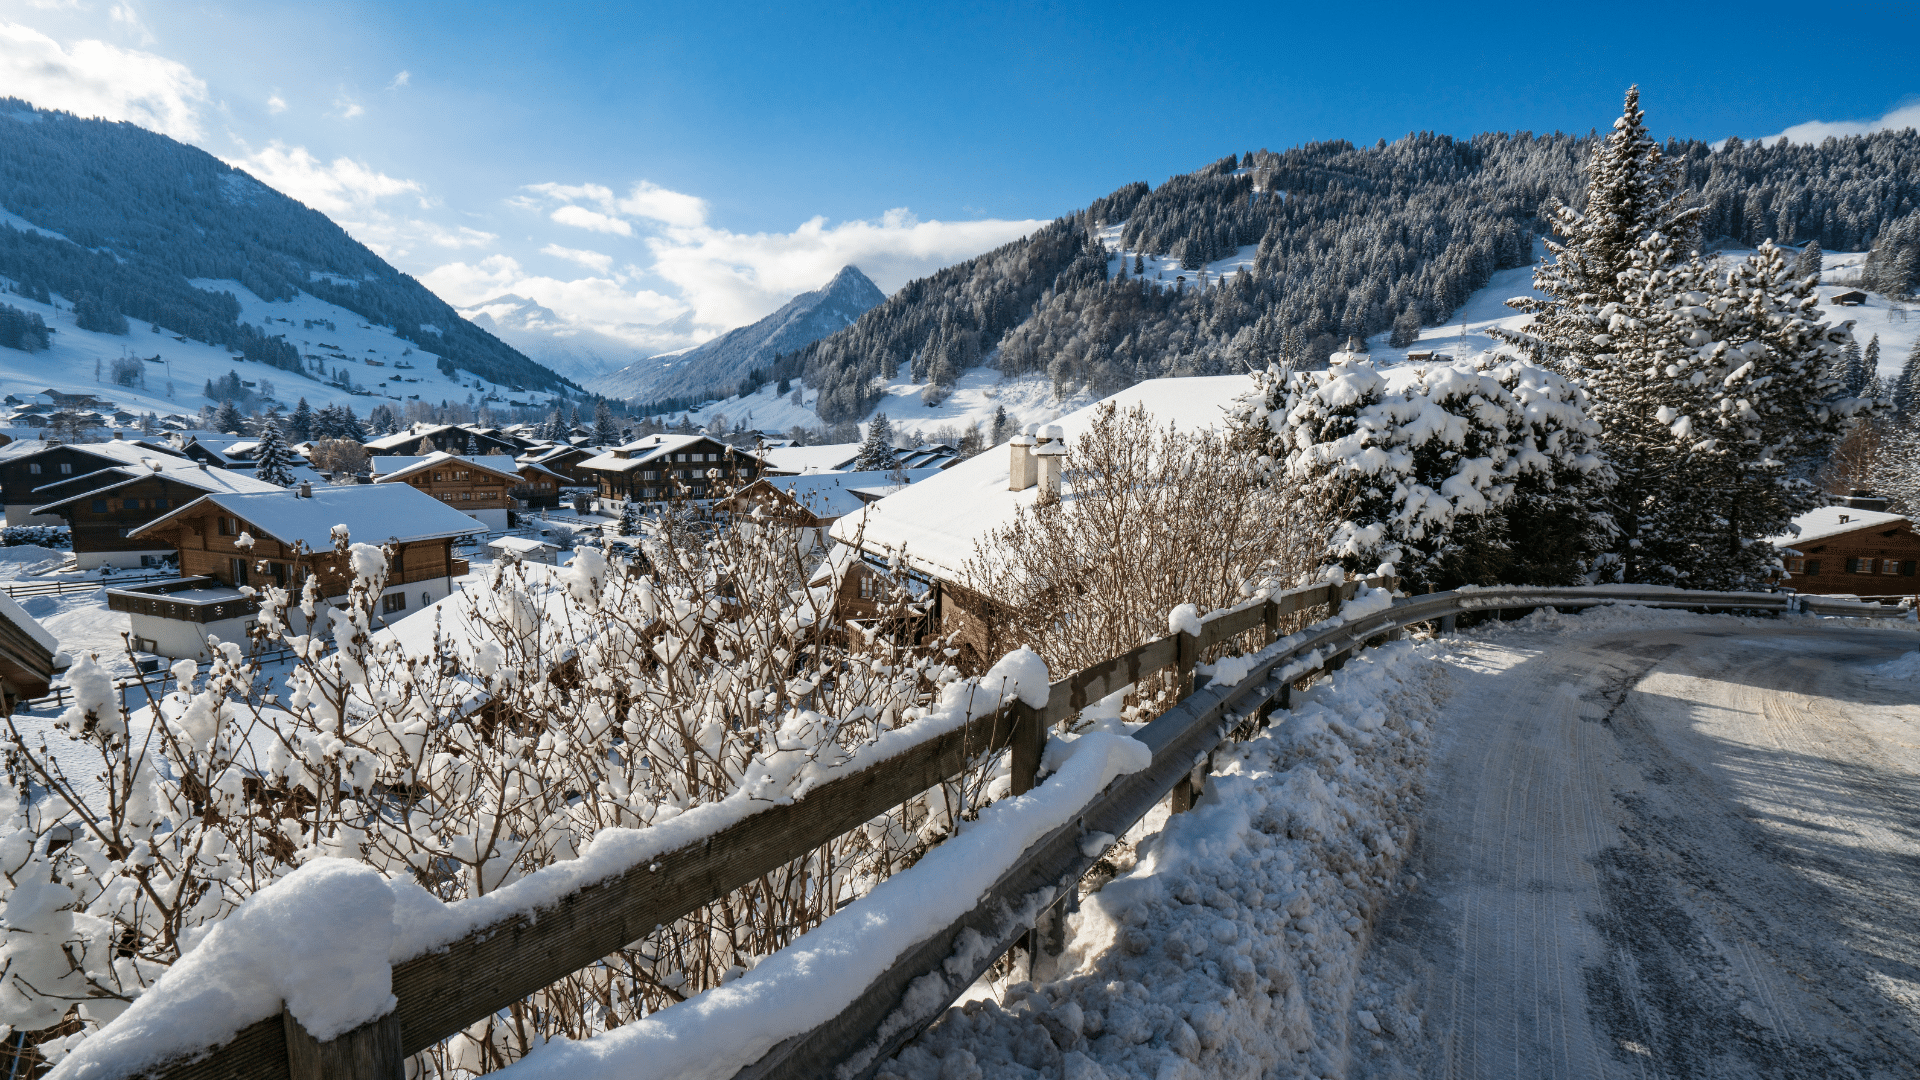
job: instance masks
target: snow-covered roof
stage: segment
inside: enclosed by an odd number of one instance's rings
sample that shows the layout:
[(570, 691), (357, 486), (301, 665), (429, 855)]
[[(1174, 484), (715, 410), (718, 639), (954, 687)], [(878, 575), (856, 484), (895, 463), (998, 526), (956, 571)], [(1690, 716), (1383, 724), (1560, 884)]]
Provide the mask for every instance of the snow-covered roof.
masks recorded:
[(529, 554), (547, 549), (558, 550), (559, 544), (527, 537), (511, 536), (504, 536), (489, 542), (486, 547)]
[[(625, 472), (663, 459), (665, 455), (680, 451), (701, 442), (713, 442), (722, 446), (712, 436), (656, 434), (610, 449), (578, 463), (579, 468), (611, 472)], [(749, 452), (736, 450), (741, 455)]]
[(509, 481), (519, 480), (515, 460), (504, 455), (496, 455), (497, 461), (490, 465), (485, 457), (458, 456), (439, 452), (434, 454), (413, 458), (387, 457), (371, 459), (376, 463), (385, 463), (393, 468), (384, 468), (379, 464), (373, 466), (374, 484), (404, 479), (420, 471), (448, 463), (457, 462), (491, 473)]
[[(791, 497), (818, 518), (833, 519), (858, 510), (870, 500), (861, 498), (855, 492), (878, 488), (889, 494), (906, 486), (897, 482), (890, 471), (816, 473), (794, 476), (770, 476), (757, 481), (754, 487), (763, 484)], [(939, 475), (943, 470), (932, 468), (905, 471), (907, 486)]]
[(802, 474), (810, 472), (831, 472), (843, 470), (858, 456), (861, 443), (852, 443), (774, 448), (763, 452), (762, 456), (771, 470), (789, 474)]
[(0, 618), (12, 623), (51, 654), (56, 654), (60, 652), (57, 639), (5, 592), (0, 591)]
[(1773, 537), (1770, 541), (1776, 547), (1796, 546), (1857, 530), (1906, 523), (1910, 520), (1901, 515), (1886, 512), (1866, 510), (1844, 506), (1830, 506), (1814, 510), (1793, 519), (1794, 524), (1799, 527), (1799, 533)]
[(161, 455), (148, 455), (135, 464), (115, 466), (77, 477), (68, 477), (37, 490), (73, 484), (78, 481), (91, 480), (85, 491), (35, 508), (32, 513), (48, 513), (79, 500), (91, 498), (158, 474), (170, 481), (205, 492), (276, 492), (284, 489), (244, 473), (206, 466), (192, 460)]
[[(1019, 492), (1009, 491), (1010, 450), (1004, 445), (986, 451), (840, 519), (830, 531), (834, 539), (851, 545), (858, 534), (862, 548), (873, 553), (903, 546), (911, 568), (939, 579), (955, 580), (976, 553), (976, 541), (1012, 521), (1020, 508), (1033, 506), (1041, 491), (1038, 485)], [(1218, 428), (1234, 399), (1254, 388), (1250, 376), (1234, 375), (1149, 380), (1052, 422), (1062, 428), (1068, 447), (1092, 425), (1098, 407), (1112, 401), (1122, 411), (1144, 406), (1157, 426), (1173, 425), (1186, 431)]]
[(248, 528), (286, 544), (304, 543), (309, 550), (331, 550), (333, 528), (345, 527), (354, 541), (370, 543), (410, 542), (487, 532), (486, 526), (440, 500), (403, 483), (311, 488), (311, 496), (301, 497), (297, 491), (276, 489), (268, 493), (208, 494), (133, 531), (135, 536), (151, 533), (178, 517), (198, 510), (210, 503), (241, 519)]

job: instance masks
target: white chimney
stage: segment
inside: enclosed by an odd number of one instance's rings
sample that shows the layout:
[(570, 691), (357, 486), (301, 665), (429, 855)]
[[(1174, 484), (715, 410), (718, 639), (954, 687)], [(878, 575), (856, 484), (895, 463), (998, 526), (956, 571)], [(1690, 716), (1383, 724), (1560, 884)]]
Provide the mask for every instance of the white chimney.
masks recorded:
[(1039, 504), (1046, 505), (1058, 502), (1061, 496), (1062, 468), (1066, 451), (1062, 429), (1057, 425), (1048, 425), (1038, 443), (1030, 453), (1030, 459), (1037, 464), (1037, 482), (1041, 489), (1038, 498)]
[(1025, 431), (1014, 436), (1010, 443), (1009, 491), (1021, 491), (1034, 486), (1037, 481), (1036, 461), (1030, 453), (1035, 441), (1033, 435), (1035, 425), (1029, 425)]
[(302, 481), (297, 492), (297, 497), (302, 498), (312, 498), (312, 493), (311, 484), (307, 481)]

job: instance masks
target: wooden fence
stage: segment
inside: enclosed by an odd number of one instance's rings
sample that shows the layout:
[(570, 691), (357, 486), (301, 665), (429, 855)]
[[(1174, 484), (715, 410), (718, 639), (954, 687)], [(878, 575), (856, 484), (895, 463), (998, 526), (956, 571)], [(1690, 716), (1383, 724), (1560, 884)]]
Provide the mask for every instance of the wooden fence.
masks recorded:
[[(1361, 585), (1392, 585), (1391, 580), (1371, 579), (1296, 590), (1213, 614), (1202, 622), (1200, 635), (1173, 633), (1053, 683), (1045, 707), (1015, 704), (824, 785), (792, 804), (776, 805), (532, 912), (510, 916), (437, 950), (394, 964), (391, 983), (398, 1007), (384, 1018), (320, 1044), (285, 1011), (242, 1030), (232, 1041), (160, 1072), (167, 1080), (402, 1079), (404, 1059), (803, 855), (964, 771), (982, 749), (1011, 749), (1014, 793), (1032, 789), (1049, 729), (1102, 698), (1170, 667), (1177, 672), (1179, 701), (1135, 735), (1153, 752), (1147, 769), (1120, 777), (1063, 827), (1029, 847), (969, 914), (914, 946), (833, 1021), (783, 1042), (740, 1074), (741, 1078), (865, 1076), (936, 1017), (1020, 938), (1043, 939), (1095, 859), (1081, 844), (1088, 832), (1123, 835), (1163, 798), (1182, 811), (1196, 798), (1210, 755), (1233, 731), (1289, 706), (1296, 681), (1341, 666), (1354, 650), (1415, 624), (1437, 622), (1446, 630), (1461, 613), (1545, 607), (1568, 609), (1615, 603), (1707, 610), (1787, 613), (1809, 607), (1787, 594), (1707, 593), (1666, 590), (1500, 588), (1409, 597), (1355, 619), (1322, 623), (1257, 652), (1251, 673), (1233, 685), (1197, 685), (1193, 670), (1206, 651), (1254, 636), (1271, 643), (1284, 623), (1337, 613)], [(947, 993), (933, 996), (918, 982), (911, 1006), (901, 1004), (907, 985), (930, 975), (943, 979)], [(1860, 604), (1829, 614), (1903, 616), (1905, 611)], [(956, 951), (956, 942), (970, 930), (991, 946), (978, 950)]]
[(180, 575), (176, 572), (167, 571), (158, 573), (124, 574), (78, 580), (34, 580), (0, 583), (0, 590), (15, 599), (44, 595), (61, 595), (141, 584), (156, 581), (177, 579)]

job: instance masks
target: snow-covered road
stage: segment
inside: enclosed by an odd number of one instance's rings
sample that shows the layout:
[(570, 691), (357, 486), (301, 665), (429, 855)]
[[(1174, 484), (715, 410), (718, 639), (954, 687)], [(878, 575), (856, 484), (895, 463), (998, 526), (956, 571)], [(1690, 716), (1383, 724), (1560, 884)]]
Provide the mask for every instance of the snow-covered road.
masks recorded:
[(1911, 630), (1849, 629), (1682, 616), (1670, 622), (1588, 629), (1555, 617), (1559, 632), (1499, 632), (1446, 649), (1455, 690), (1438, 723), (1427, 798), (1406, 869), (1425, 878), (1382, 911), (1356, 989), (1348, 1075), (1367, 1077), (1891, 1077), (1920, 1075), (1920, 680), (1872, 670), (1917, 646)]

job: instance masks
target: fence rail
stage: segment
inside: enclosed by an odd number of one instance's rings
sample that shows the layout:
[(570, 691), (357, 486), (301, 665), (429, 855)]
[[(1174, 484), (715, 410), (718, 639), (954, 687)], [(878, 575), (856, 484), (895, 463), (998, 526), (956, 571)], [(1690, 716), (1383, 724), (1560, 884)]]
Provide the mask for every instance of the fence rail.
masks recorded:
[[(1906, 617), (1906, 609), (1778, 594), (1719, 593), (1617, 588), (1498, 588), (1398, 598), (1390, 607), (1344, 621), (1325, 620), (1274, 644), (1286, 616), (1338, 612), (1363, 584), (1392, 586), (1391, 580), (1369, 579), (1297, 590), (1210, 615), (1197, 635), (1176, 632), (1053, 683), (1045, 707), (1016, 703), (829, 783), (791, 804), (777, 805), (574, 893), (534, 913), (511, 916), (432, 952), (393, 965), (394, 1012), (325, 1044), (313, 1040), (287, 1012), (256, 1022), (225, 1044), (159, 1073), (170, 1080), (402, 1077), (405, 1058), (720, 897), (959, 773), (983, 749), (1011, 748), (1014, 793), (1033, 787), (1048, 730), (1101, 698), (1171, 666), (1179, 673), (1179, 701), (1135, 734), (1153, 753), (1147, 769), (1118, 778), (1067, 825), (1027, 849), (970, 913), (913, 946), (836, 1018), (773, 1049), (739, 1075), (740, 1080), (846, 1075), (863, 1078), (940, 1013), (1021, 938), (1042, 933), (1096, 859), (1081, 846), (1087, 832), (1123, 835), (1165, 797), (1184, 810), (1205, 778), (1195, 773), (1233, 729), (1291, 705), (1291, 689), (1302, 677), (1339, 668), (1356, 649), (1416, 624), (1437, 622), (1448, 631), (1460, 614), (1546, 607), (1579, 608), (1618, 603), (1714, 611)], [(1245, 678), (1231, 685), (1196, 685), (1194, 668), (1205, 651), (1258, 631), (1268, 643)], [(987, 950), (954, 947), (969, 930), (989, 944)], [(941, 980), (946, 992), (932, 994), (928, 976)], [(911, 982), (913, 1004), (901, 1003)]]
[(165, 572), (125, 575), (74, 580), (7, 582), (0, 583), (0, 589), (14, 599), (43, 595), (62, 595), (72, 593), (89, 592), (104, 588), (112, 588), (178, 578), (178, 572)]

